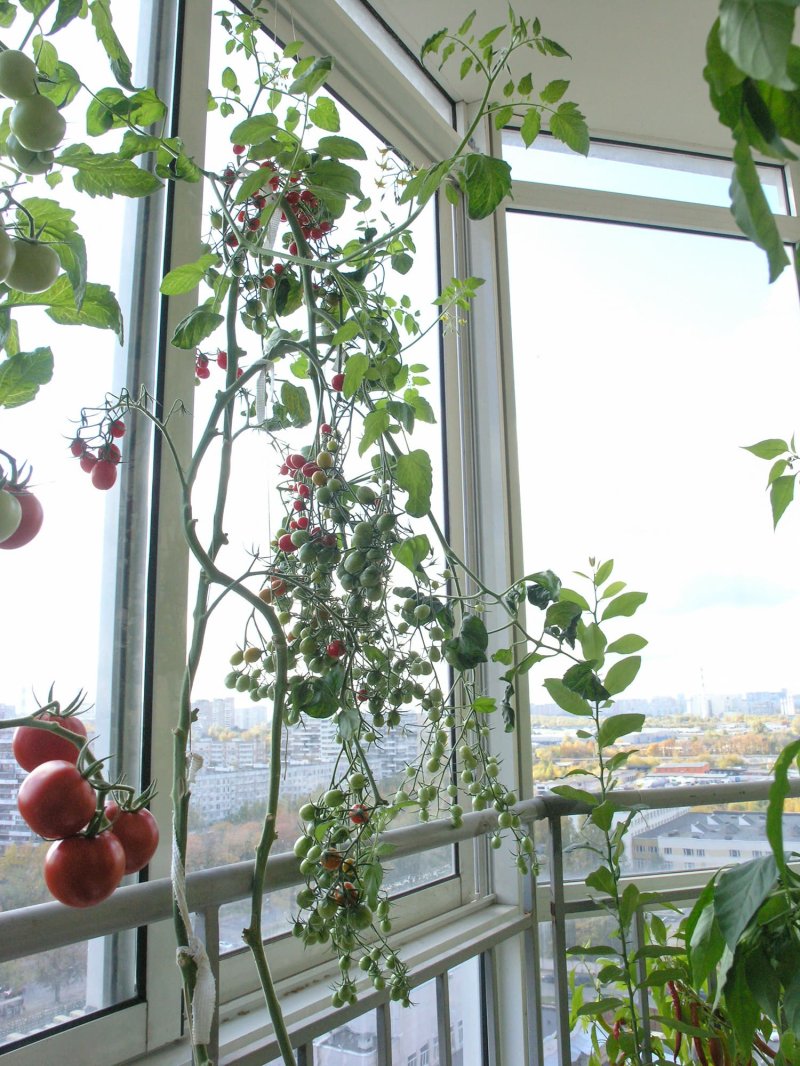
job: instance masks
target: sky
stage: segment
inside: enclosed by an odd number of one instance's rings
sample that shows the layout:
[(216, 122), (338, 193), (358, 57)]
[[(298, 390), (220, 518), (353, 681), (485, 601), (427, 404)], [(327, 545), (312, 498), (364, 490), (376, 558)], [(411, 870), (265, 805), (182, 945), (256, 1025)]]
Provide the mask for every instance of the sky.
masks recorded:
[(632, 629), (651, 639), (630, 697), (800, 688), (800, 667), (796, 654), (800, 580), (796, 559), (799, 514), (791, 507), (774, 534), (765, 486), (769, 466), (741, 449), (765, 437), (788, 437), (797, 425), (799, 311), (791, 269), (773, 286), (767, 286), (764, 255), (745, 241), (515, 214), (508, 221), (517, 421), (526, 570), (550, 567), (563, 575), (586, 568), (587, 556), (616, 559), (615, 576), (650, 596), (634, 620), (619, 620), (616, 634)]
[[(742, 445), (795, 430), (800, 380), (796, 357), (799, 317), (796, 291), (788, 274), (769, 288), (763, 254), (745, 242), (508, 214), (523, 523), (527, 532), (525, 569), (553, 568), (565, 578), (591, 555), (616, 558), (616, 575), (650, 595), (634, 626), (652, 641), (631, 697), (800, 687), (796, 647), (800, 578), (794, 560), (800, 509), (790, 509), (774, 535), (764, 488), (768, 465), (740, 450)], [(23, 341), (54, 344), (57, 375), (32, 407), (3, 413), (0, 446), (33, 463), (36, 489), (46, 509), (41, 535), (24, 550), (0, 553), (4, 611), (0, 611), (0, 701), (25, 706), (31, 686), (42, 695), (52, 681), (66, 699), (80, 687), (96, 693), (98, 670), (103, 670), (97, 602), (109, 599), (113, 572), (103, 576), (103, 514), (117, 505), (118, 489), (99, 494), (67, 452), (71, 419), (113, 385), (115, 346), (112, 336), (92, 329), (75, 333), (32, 311), (25, 319)], [(58, 191), (79, 209), (89, 249), (90, 277), (112, 284), (125, 249), (119, 205), (72, 195), (66, 182)], [(209, 654), (200, 667), (196, 697), (221, 696), (225, 664), (242, 631), (239, 611), (221, 611), (212, 628)], [(234, 487), (231, 524), (243, 530), (236, 549), (242, 552), (275, 525), (267, 495), (254, 510), (252, 484), (246, 471)], [(428, 306), (436, 288), (429, 223), (418, 232), (421, 254), (407, 285), (422, 306)], [(692, 181), (718, 198), (720, 180), (680, 174), (682, 195), (692, 196)], [(210, 151), (227, 160), (227, 145), (212, 116)], [(550, 151), (539, 155), (545, 180), (557, 180), (559, 161)], [(645, 172), (651, 190), (677, 180), (674, 174)], [(432, 366), (435, 346), (427, 343), (413, 357)], [(68, 128), (68, 142), (86, 137), (74, 116)], [(347, 118), (344, 133), (367, 137)], [(269, 462), (260, 443), (252, 463)], [(367, 152), (374, 161), (379, 143), (371, 138)], [(618, 162), (608, 182), (622, 181)]]

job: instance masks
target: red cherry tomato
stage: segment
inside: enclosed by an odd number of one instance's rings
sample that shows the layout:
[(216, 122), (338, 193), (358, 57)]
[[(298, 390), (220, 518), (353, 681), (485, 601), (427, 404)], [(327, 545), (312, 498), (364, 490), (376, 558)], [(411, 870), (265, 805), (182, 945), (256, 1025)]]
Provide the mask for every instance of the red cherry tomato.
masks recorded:
[(105, 813), (111, 824), (111, 830), (121, 843), (125, 854), (125, 875), (137, 872), (147, 865), (155, 852), (159, 841), (159, 830), (157, 822), (151, 813), (143, 808), (133, 812), (122, 811), (116, 803), (112, 801), (105, 806)]
[[(30, 772), (43, 763), (54, 760), (61, 760), (77, 764), (80, 749), (70, 741), (46, 730), (36, 728), (32, 726), (20, 726), (14, 732), (12, 743), (12, 750), (17, 763), (25, 770)], [(41, 721), (55, 722), (84, 739), (87, 734), (86, 727), (80, 718), (73, 716), (63, 717), (48, 714), (39, 716)]]
[(51, 760), (36, 767), (25, 779), (20, 787), (17, 799), (18, 808), (22, 817), (30, 828), (40, 836), (50, 839), (72, 836), (80, 831), (91, 820), (96, 808), (96, 795), (93, 788), (73, 763), (65, 760)]
[(117, 471), (116, 464), (113, 460), (100, 459), (93, 467), (91, 473), (92, 484), (96, 488), (102, 490), (108, 490), (115, 484), (117, 477)]
[(331, 382), (331, 386), (335, 391), (339, 391), (343, 390), (345, 377), (343, 373), (337, 373), (333, 375)]
[(43, 511), (41, 503), (31, 492), (26, 489), (15, 490), (10, 486), (6, 486), (5, 490), (15, 496), (22, 508), (22, 515), (20, 523), (15, 532), (5, 539), (0, 541), (0, 549), (12, 549), (21, 547), (33, 540), (40, 530), (43, 520)]
[(94, 905), (109, 897), (119, 884), (125, 871), (125, 852), (121, 843), (112, 831), (105, 831), (93, 837), (73, 836), (54, 842), (47, 853), (44, 866), (44, 879), (51, 894), (58, 900), (68, 906), (83, 908)]

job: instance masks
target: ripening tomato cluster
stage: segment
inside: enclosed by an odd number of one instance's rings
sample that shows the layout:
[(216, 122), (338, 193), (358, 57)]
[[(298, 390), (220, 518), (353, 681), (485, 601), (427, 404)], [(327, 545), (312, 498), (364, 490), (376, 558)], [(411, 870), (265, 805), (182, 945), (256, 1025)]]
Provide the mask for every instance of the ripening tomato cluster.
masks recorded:
[[(227, 372), (228, 360), (227, 352), (219, 349), (214, 357), (204, 353), (197, 351), (195, 355), (195, 374), (198, 381), (210, 378), (210, 364), (213, 360), (221, 371)], [(241, 377), (244, 371), (240, 368), (237, 368), (236, 375), (237, 379)]]
[(39, 716), (39, 721), (53, 723), (74, 734), (83, 747), (49, 730), (30, 726), (20, 726), (14, 732), (12, 749), (17, 762), (28, 774), (19, 789), (17, 805), (24, 822), (39, 836), (52, 841), (44, 862), (44, 879), (51, 894), (65, 905), (82, 908), (94, 905), (109, 897), (118, 886), (123, 876), (142, 869), (154, 854), (159, 838), (158, 826), (152, 815), (143, 807), (123, 809), (113, 800), (103, 803), (112, 786), (99, 787), (99, 778), (94, 776), (99, 764), (94, 762), (83, 771), (80, 766), (87, 732), (83, 722), (73, 714), (63, 715), (46, 713)]
[(94, 487), (100, 490), (107, 490), (113, 487), (117, 479), (117, 467), (121, 461), (121, 450), (116, 441), (124, 436), (126, 429), (124, 421), (118, 418), (105, 419), (101, 425), (99, 435), (100, 443), (92, 450), (87, 440), (78, 434), (70, 443), (70, 450), (73, 456), (79, 459), (81, 469), (90, 475)]

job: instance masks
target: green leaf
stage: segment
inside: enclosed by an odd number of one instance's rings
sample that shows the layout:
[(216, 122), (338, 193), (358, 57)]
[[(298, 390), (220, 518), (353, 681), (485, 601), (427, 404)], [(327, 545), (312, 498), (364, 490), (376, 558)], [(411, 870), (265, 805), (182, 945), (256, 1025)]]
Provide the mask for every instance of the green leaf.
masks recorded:
[(433, 484), (431, 460), (425, 451), (418, 449), (406, 455), (401, 455), (396, 461), (396, 480), (399, 488), (408, 493), (406, 512), (413, 517), (423, 517), (430, 511), (431, 496)]
[(597, 793), (593, 793), (587, 790), (579, 789), (569, 785), (558, 785), (552, 787), (550, 791), (557, 795), (577, 803), (583, 804), (587, 804), (591, 807), (595, 807), (600, 803), (600, 799)]
[(291, 382), (285, 381), (281, 388), (281, 401), (296, 428), (300, 428), (309, 424), (311, 420), (311, 414), (309, 398), (304, 388), (295, 385)]
[(399, 274), (404, 275), (408, 273), (413, 266), (414, 262), (413, 258), (408, 253), (403, 252), (394, 254), (390, 257), (391, 267)]
[(75, 188), (91, 197), (101, 196), (110, 198), (115, 195), (137, 197), (148, 196), (163, 185), (155, 175), (139, 167), (130, 160), (121, 159), (117, 153), (96, 154), (87, 145), (79, 143), (68, 147), (57, 157), (56, 162), (76, 170), (73, 180)]
[(780, 519), (794, 498), (795, 481), (796, 475), (785, 475), (775, 478), (770, 487), (770, 497), (773, 519), (773, 527), (776, 528)]
[(614, 564), (614, 560), (610, 559), (600, 565), (594, 577), (593, 584), (598, 588), (606, 582), (612, 573)]
[(740, 954), (735, 960), (725, 986), (725, 999), (727, 1010), (736, 1038), (737, 1046), (743, 1048), (750, 1048), (760, 1016), (760, 1010), (758, 1000), (751, 991), (747, 978), (744, 956)]
[(581, 696), (565, 686), (561, 680), (556, 678), (545, 679), (544, 684), (550, 696), (557, 705), (568, 713), (575, 715), (591, 717), (593, 712), (588, 702)]
[(195, 347), (203, 340), (210, 336), (224, 321), (224, 315), (213, 312), (203, 305), (192, 310), (178, 325), (175, 331), (171, 342), (174, 347), (187, 350)]
[(464, 37), (469, 31), (473, 23), (477, 13), (474, 8), (462, 23), (458, 30), (458, 36)]
[(143, 135), (128, 130), (123, 137), (118, 154), (124, 159), (129, 159), (142, 154), (158, 150), (161, 146), (161, 141), (159, 137)]
[(779, 477), (780, 477), (789, 466), (788, 461), (781, 459), (774, 461), (768, 477), (768, 485), (771, 485)]
[(420, 54), (420, 58), (424, 60), (425, 56), (430, 53), (436, 53), (449, 32), (445, 28), (432, 34), (426, 39), (421, 48)]
[(541, 115), (535, 106), (531, 106), (525, 115), (520, 130), (521, 137), (526, 148), (532, 144), (540, 132), (541, 126)]
[(559, 595), (559, 599), (579, 606), (582, 611), (589, 611), (590, 609), (588, 602), (579, 592), (568, 588), (561, 588)]
[(478, 48), (483, 49), (489, 48), (494, 41), (501, 35), (506, 28), (505, 23), (492, 29), (481, 37), (478, 42)]
[(545, 619), (545, 626), (549, 628), (554, 627), (564, 630), (568, 628), (581, 612), (580, 606), (568, 601), (562, 600), (549, 606), (546, 612)]
[(604, 832), (608, 832), (612, 826), (615, 809), (613, 804), (607, 800), (600, 803), (591, 813), (590, 818), (591, 822)]
[(333, 100), (327, 97), (319, 97), (308, 113), (309, 120), (317, 127), (333, 133), (339, 132), (340, 127), (340, 118), (338, 110)]
[(777, 866), (773, 856), (769, 855), (725, 870), (718, 878), (714, 895), (714, 908), (719, 928), (728, 947), (734, 951), (745, 928), (756, 913), (775, 884), (777, 877)]
[(599, 599), (605, 599), (612, 598), (620, 593), (626, 586), (626, 582), (622, 581), (615, 581), (607, 585)]
[(215, 253), (206, 253), (192, 263), (185, 264), (170, 271), (164, 278), (160, 287), (160, 292), (165, 295), (171, 296), (190, 292), (202, 281), (208, 269), (218, 265), (221, 261), (219, 256)]
[[(770, 958), (765, 950), (757, 948), (744, 956), (744, 967), (746, 975), (746, 981), (752, 996), (763, 1012), (776, 1024), (780, 1024), (779, 1003), (781, 992), (781, 983), (771, 963)], [(726, 1001), (730, 1003), (732, 990), (730, 983), (726, 988)]]
[(631, 617), (636, 611), (647, 599), (647, 593), (637, 592), (627, 592), (611, 600), (605, 608), (601, 617), (601, 621), (618, 616)]
[(33, 56), (34, 54), (37, 68), (40, 74), (48, 78), (52, 77), (55, 73), (58, 62), (58, 54), (54, 45), (50, 42), (45, 40), (41, 34), (37, 34), (33, 37), (32, 44)]
[[(614, 896), (616, 887), (613, 875), (609, 869), (604, 866), (600, 866), (589, 874), (585, 879), (585, 884), (589, 888), (609, 896)], [(595, 803), (600, 801), (595, 796)]]
[(765, 80), (784, 89), (795, 88), (787, 70), (787, 62), (794, 24), (793, 5), (779, 0), (721, 0), (719, 11), (719, 32), (721, 46), (739, 68), (753, 78)]
[(369, 356), (364, 353), (359, 352), (352, 355), (348, 360), (345, 366), (345, 374), (344, 379), (343, 394), (346, 399), (352, 398), (361, 386), (370, 363)]
[(541, 37), (541, 43), (544, 48), (546, 53), (559, 58), (571, 58), (570, 53), (554, 40), (545, 37)]
[(607, 997), (584, 1004), (577, 1009), (577, 1016), (594, 1016), (606, 1014), (608, 1012), (616, 1010), (623, 1005), (623, 1001), (615, 997)]
[(132, 68), (131, 63), (113, 28), (110, 4), (110, 0), (93, 0), (89, 5), (89, 10), (97, 38), (103, 47), (109, 60), (112, 72), (119, 84), (130, 90), (135, 89), (131, 82)]
[(161, 121), (167, 114), (166, 106), (152, 89), (142, 90), (129, 97), (115, 87), (100, 89), (95, 95), (86, 112), (86, 121), (87, 135), (98, 136), (112, 129), (127, 128), (132, 124), (136, 126), (145, 127)]
[(12, 408), (20, 406), (34, 399), (40, 386), (49, 382), (53, 373), (53, 355), (50, 347), (42, 347), (30, 352), (20, 352), (0, 362), (0, 407)]
[(362, 456), (388, 429), (391, 421), (388, 411), (381, 409), (368, 413), (364, 420), (362, 436), (358, 446), (359, 455)]
[(641, 657), (635, 655), (623, 659), (614, 664), (607, 673), (603, 683), (609, 694), (613, 696), (627, 688), (633, 681), (638, 673), (641, 665)]
[(605, 653), (630, 654), (641, 650), (648, 645), (647, 639), (635, 634), (627, 634), (608, 645)]
[(58, 107), (62, 107), (73, 100), (81, 88), (80, 77), (75, 68), (68, 63), (60, 61), (56, 69), (55, 76), (50, 83), (39, 82), (39, 93), (49, 99)]
[(598, 746), (605, 748), (613, 744), (622, 737), (634, 732), (640, 732), (644, 725), (645, 715), (638, 713), (619, 713), (606, 718), (601, 725), (598, 736)]
[(599, 626), (593, 622), (587, 626), (579, 627), (578, 636), (585, 659), (589, 660), (593, 660), (601, 663), (605, 654), (606, 642), (606, 638)]
[(483, 696), (475, 699), (471, 705), (473, 712), (480, 714), (487, 714), (494, 713), (497, 708), (497, 702), (495, 698)]
[(492, 214), (506, 196), (510, 194), (512, 185), (510, 165), (503, 160), (477, 153), (469, 154), (463, 164), (463, 186), (466, 197), (469, 219), (480, 220)]
[(455, 637), (444, 642), (443, 647), (445, 657), (448, 663), (456, 669), (463, 671), (470, 670), (487, 661), (486, 652), (488, 645), (488, 634), (484, 623), (477, 615), (469, 615), (463, 622), (460, 633)]
[(409, 402), (413, 408), (417, 419), (428, 424), (436, 424), (436, 416), (429, 402), (421, 395), (410, 397)]
[(567, 670), (563, 676), (563, 683), (568, 688), (589, 700), (596, 701), (603, 701), (608, 698), (609, 694), (604, 686), (600, 681), (591, 663), (578, 663)]
[(305, 173), (308, 186), (328, 207), (334, 217), (338, 217), (343, 213), (348, 195), (359, 200), (363, 198), (359, 172), (350, 166), (333, 159), (321, 159), (310, 166)]
[(735, 166), (731, 186), (731, 211), (742, 232), (767, 254), (770, 282), (774, 281), (789, 262), (775, 220), (764, 193), (749, 146), (741, 133), (736, 138), (733, 156)]
[(72, 21), (80, 12), (83, 6), (83, 0), (59, 0), (56, 16), (52, 26), (49, 32), (53, 34), (62, 29)]
[(783, 823), (784, 803), (789, 794), (789, 786), (788, 773), (793, 764), (800, 755), (800, 740), (796, 740), (782, 749), (773, 768), (766, 819), (766, 835), (772, 849), (773, 855), (783, 877), (787, 876), (787, 870), (783, 839)]
[(542, 102), (549, 104), (557, 103), (561, 99), (571, 83), (567, 80), (559, 79), (548, 83), (539, 95)]
[(113, 329), (122, 344), (123, 338), (123, 323), (121, 311), (115, 296), (108, 286), (91, 283), (87, 284), (80, 308), (76, 306), (75, 294), (68, 278), (62, 274), (49, 289), (37, 294), (27, 294), (10, 289), (5, 296), (5, 304), (12, 306), (43, 306), (52, 321), (66, 325), (88, 325), (96, 328)]
[(528, 602), (542, 610), (552, 601), (558, 599), (561, 591), (561, 581), (554, 572), (548, 570), (530, 575), (529, 578), (523, 579), (531, 582), (526, 591)]
[(428, 537), (424, 534), (419, 534), (392, 545), (391, 550), (394, 558), (413, 573), (419, 572), (420, 564), (431, 552), (431, 547)]
[(230, 134), (231, 143), (243, 145), (254, 145), (272, 138), (278, 128), (278, 118), (270, 112), (265, 114), (248, 117), (234, 127)]
[(332, 338), (331, 344), (335, 346), (341, 345), (355, 338), (361, 334), (362, 328), (358, 321), (354, 318), (350, 318), (342, 324)]
[(333, 59), (329, 56), (323, 56), (318, 58), (298, 77), (289, 85), (289, 93), (293, 95), (300, 95), (311, 96), (323, 86), (333, 68)]
[(583, 155), (588, 155), (590, 144), (588, 128), (585, 119), (575, 103), (568, 102), (560, 104), (556, 113), (550, 116), (549, 125), (551, 134), (574, 151)]
[(367, 154), (362, 145), (358, 142), (349, 138), (340, 136), (328, 136), (320, 138), (316, 151), (321, 156), (329, 156), (336, 159), (346, 159), (367, 160)]

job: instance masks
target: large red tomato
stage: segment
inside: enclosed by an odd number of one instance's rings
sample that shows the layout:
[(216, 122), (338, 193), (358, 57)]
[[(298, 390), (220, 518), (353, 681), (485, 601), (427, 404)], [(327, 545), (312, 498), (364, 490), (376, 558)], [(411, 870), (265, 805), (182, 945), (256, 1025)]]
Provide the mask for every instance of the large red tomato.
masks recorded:
[(73, 836), (88, 824), (96, 810), (96, 795), (93, 788), (73, 763), (65, 760), (53, 760), (40, 764), (25, 778), (18, 793), (17, 804), (21, 815), (30, 828), (40, 836), (50, 839)]
[(44, 868), (44, 879), (51, 894), (59, 901), (69, 906), (82, 908), (94, 905), (109, 897), (120, 883), (125, 870), (125, 852), (120, 842), (111, 831), (105, 831), (93, 837), (73, 836), (54, 842), (47, 852)]
[(147, 865), (155, 852), (159, 841), (159, 829), (156, 820), (148, 810), (142, 808), (132, 812), (122, 811), (115, 802), (109, 802), (105, 808), (106, 816), (112, 824), (111, 830), (123, 846), (126, 858), (125, 873), (129, 874), (137, 872)]
[[(24, 770), (31, 771), (43, 763), (52, 760), (61, 760), (77, 763), (80, 749), (70, 741), (46, 730), (28, 726), (20, 726), (13, 733), (12, 748), (15, 759)], [(41, 721), (55, 722), (84, 739), (87, 734), (86, 727), (79, 717), (72, 716), (60, 717), (49, 714), (39, 716)]]
[(42, 505), (36, 497), (26, 489), (16, 490), (7, 485), (5, 491), (12, 493), (21, 506), (22, 512), (21, 520), (15, 532), (5, 539), (0, 541), (0, 549), (13, 549), (26, 545), (39, 533), (43, 520), (43, 512)]

